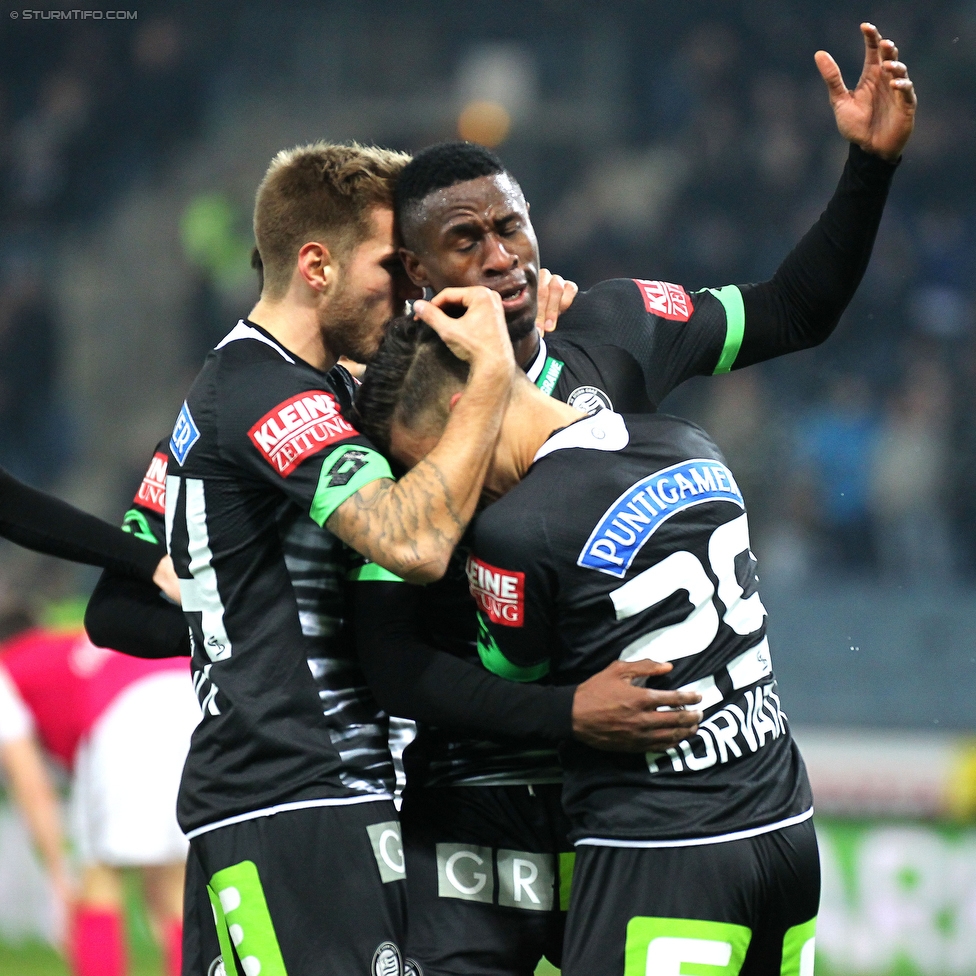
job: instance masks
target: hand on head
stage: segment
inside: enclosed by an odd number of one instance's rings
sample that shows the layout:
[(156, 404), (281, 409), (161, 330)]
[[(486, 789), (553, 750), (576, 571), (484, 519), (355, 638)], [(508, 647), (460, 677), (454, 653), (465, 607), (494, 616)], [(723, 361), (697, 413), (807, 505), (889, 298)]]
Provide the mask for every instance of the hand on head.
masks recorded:
[[(508, 371), (514, 376), (515, 362), (501, 298), (498, 293), (480, 285), (462, 288), (445, 288), (430, 301), (419, 301), (414, 304), (414, 315), (432, 327), (444, 341), (454, 355), (471, 364), (472, 371), (491, 369), (501, 372)], [(445, 313), (444, 309), (459, 306), (465, 309), (460, 317), (453, 317)]]

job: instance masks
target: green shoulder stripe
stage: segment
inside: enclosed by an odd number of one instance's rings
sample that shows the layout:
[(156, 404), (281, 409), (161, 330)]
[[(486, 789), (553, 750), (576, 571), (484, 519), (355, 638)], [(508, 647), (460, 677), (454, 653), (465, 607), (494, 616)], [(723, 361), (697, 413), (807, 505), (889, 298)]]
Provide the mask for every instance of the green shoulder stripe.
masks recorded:
[(310, 517), (322, 527), (334, 511), (346, 500), (371, 481), (393, 478), (389, 464), (381, 454), (367, 447), (349, 444), (335, 449), (324, 460), (310, 509)]
[(549, 661), (544, 661), (534, 666), (519, 666), (506, 658), (489, 630), (481, 612), (478, 611), (478, 653), (485, 668), (500, 677), (517, 682), (531, 682), (539, 679), (549, 672)]
[(353, 581), (373, 581), (396, 582), (404, 582), (401, 578), (377, 564), (372, 562), (367, 562), (347, 572), (347, 579)]
[(140, 539), (155, 544), (159, 542), (151, 530), (147, 519), (143, 513), (134, 508), (129, 510), (125, 513), (122, 526), (122, 530), (129, 533)]
[(731, 285), (716, 289), (708, 289), (722, 304), (725, 309), (727, 326), (724, 346), (713, 374), (728, 373), (734, 364), (740, 350), (744, 334), (745, 316), (743, 300), (738, 286)]

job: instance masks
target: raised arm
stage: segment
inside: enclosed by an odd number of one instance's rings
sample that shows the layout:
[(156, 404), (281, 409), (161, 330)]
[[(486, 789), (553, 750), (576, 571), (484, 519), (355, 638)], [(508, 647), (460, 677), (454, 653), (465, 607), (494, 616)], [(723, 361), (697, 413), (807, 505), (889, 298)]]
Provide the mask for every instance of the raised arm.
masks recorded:
[[(485, 287), (443, 290), (432, 302), (415, 303), (415, 314), (434, 328), (458, 357), (470, 362), (470, 378), (437, 447), (398, 482), (383, 478), (371, 482), (344, 501), (326, 520), (326, 527), (358, 552), (402, 578), (415, 582), (429, 582), (444, 575), (451, 553), (473, 515), (493, 451), (516, 368), (499, 295)], [(446, 315), (442, 307), (464, 305), (465, 313), (458, 319)]]
[(835, 60), (825, 51), (816, 52), (816, 63), (826, 84), (839, 131), (851, 144), (850, 156), (835, 194), (821, 217), (783, 262), (772, 279), (761, 284), (742, 286), (738, 330), (731, 327), (736, 316), (734, 293), (727, 307), (730, 321), (729, 340), (741, 342), (741, 351), (726, 345), (725, 371), (819, 344), (831, 334), (860, 283), (868, 264), (896, 164), (913, 131), (916, 106), (915, 89), (893, 41), (883, 38), (873, 25), (861, 24), (866, 49), (862, 75), (855, 90), (847, 90)]

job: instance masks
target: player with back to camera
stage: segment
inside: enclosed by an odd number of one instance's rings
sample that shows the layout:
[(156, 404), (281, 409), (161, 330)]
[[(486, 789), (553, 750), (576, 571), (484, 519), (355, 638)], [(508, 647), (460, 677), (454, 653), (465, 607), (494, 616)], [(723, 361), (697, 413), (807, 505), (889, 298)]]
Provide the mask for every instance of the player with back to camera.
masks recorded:
[[(848, 92), (830, 55), (816, 53), (841, 134), (853, 144), (839, 186), (823, 215), (766, 283), (688, 291), (676, 284), (626, 279), (603, 282), (582, 294), (561, 318), (558, 330), (541, 341), (533, 328), (539, 251), (521, 189), (502, 163), (488, 151), (465, 143), (445, 144), (419, 153), (398, 179), (396, 202), (404, 263), (414, 283), (435, 290), (463, 285), (483, 285), (501, 294), (517, 360), (541, 391), (586, 410), (601, 406), (625, 413), (651, 413), (667, 392), (692, 375), (722, 373), (824, 341), (856, 290), (867, 264), (895, 166), (912, 131), (915, 107), (913, 86), (892, 42), (864, 23), (865, 63), (857, 88)], [(462, 737), (437, 715), (439, 688), (404, 678), (405, 652), (391, 660), (386, 647), (416, 648), (424, 641), (477, 661), (475, 619), (460, 558), (443, 582), (422, 591), (375, 578), (358, 586), (356, 613), (362, 662), (380, 702), (390, 713), (427, 720), (407, 757), (408, 784), (402, 810), (411, 905), (410, 950), (430, 974), (529, 973), (543, 954), (557, 963), (573, 856), (559, 801), (561, 772), (555, 754), (541, 739), (533, 744), (494, 743), (472, 736)], [(470, 586), (486, 619), (497, 624), (506, 611), (493, 588), (499, 577), (471, 571)], [(492, 879), (475, 892), (471, 870), (484, 871), (472, 857), (491, 862)], [(362, 402), (368, 428), (380, 419), (383, 407), (375, 395)], [(535, 883), (530, 899), (515, 864), (531, 864)], [(450, 870), (459, 863), (468, 865), (463, 878)]]
[[(724, 976), (800, 976), (811, 972), (820, 877), (810, 786), (779, 701), (743, 498), (717, 447), (697, 425), (665, 414), (621, 415), (604, 408), (585, 413), (543, 392), (522, 376), (512, 394), (483, 490), (490, 503), (472, 524), (468, 573), (479, 603), (478, 654), (487, 669), (514, 682), (576, 683), (613, 662), (650, 659), (675, 665), (670, 673), (650, 679), (656, 686), (700, 694), (704, 717), (696, 735), (674, 747), (641, 755), (600, 751), (582, 743), (566, 743), (560, 751), (565, 775), (562, 798), (576, 855), (562, 959), (564, 976), (634, 976), (682, 971), (683, 964), (705, 964)], [(367, 373), (361, 393), (366, 431), (408, 470), (433, 448), (465, 383), (466, 368), (423, 322), (397, 319)], [(467, 842), (436, 846), (441, 891), (450, 883), (469, 895), (480, 894), (493, 852)], [(547, 908), (539, 860), (531, 852), (497, 851), (499, 893)], [(464, 808), (441, 791), (453, 812)], [(408, 881), (419, 858), (407, 858)], [(408, 851), (412, 821), (404, 818)], [(411, 929), (419, 910), (411, 900)]]

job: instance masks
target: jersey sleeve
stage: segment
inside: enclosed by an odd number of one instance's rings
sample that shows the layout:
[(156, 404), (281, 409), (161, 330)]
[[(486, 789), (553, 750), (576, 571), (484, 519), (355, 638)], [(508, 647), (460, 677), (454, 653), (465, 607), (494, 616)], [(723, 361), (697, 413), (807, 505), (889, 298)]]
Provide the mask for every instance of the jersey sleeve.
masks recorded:
[(549, 674), (552, 644), (556, 633), (555, 604), (557, 589), (555, 573), (548, 559), (544, 528), (536, 518), (516, 515), (508, 503), (502, 508), (496, 503), (480, 515), (475, 526), (473, 550), (468, 559), (466, 569), (470, 591), (477, 605), (478, 623), (478, 652), (483, 665), (494, 674), (513, 681), (526, 682), (539, 680)]
[(0, 745), (25, 738), (34, 732), (35, 724), (32, 716), (5, 667), (0, 663)]
[(346, 417), (345, 398), (329, 378), (322, 375), (320, 383), (308, 372), (259, 363), (233, 372), (220, 400), (218, 427), (221, 452), (252, 476), (276, 486), (321, 526), (345, 500), (373, 481), (393, 478), (388, 462)]
[(27, 485), (0, 469), (0, 535), (32, 550), (70, 560), (108, 568), (122, 575), (150, 580), (160, 559), (165, 553), (155, 546), (149, 547), (119, 532), (117, 528), (52, 496)]
[[(153, 582), (129, 578), (107, 569), (99, 580), (89, 600), (85, 615), (85, 629), (93, 644), (143, 658), (160, 658), (190, 655), (188, 631), (182, 609), (165, 598)], [(157, 545), (165, 543), (165, 495), (168, 464), (165, 440), (157, 446), (144, 477), (123, 520), (123, 530), (142, 542)]]
[(692, 376), (727, 370), (726, 364), (734, 360), (741, 342), (743, 325), (741, 292), (734, 286), (689, 293), (681, 284), (645, 279), (611, 279), (598, 284), (579, 297), (561, 322), (556, 335), (579, 342), (584, 348), (599, 344), (613, 346), (629, 353), (640, 366), (649, 398), (656, 404), (678, 385)]
[(616, 279), (602, 282), (580, 296), (560, 322), (558, 335), (577, 339), (584, 346), (600, 342), (623, 349), (636, 359), (643, 373), (649, 398), (656, 404), (680, 383), (694, 375), (719, 374), (822, 343), (832, 332), (859, 285), (868, 263), (896, 166), (851, 145), (849, 157), (834, 194), (819, 219), (784, 260), (770, 280), (756, 284), (727, 285), (688, 292), (681, 284), (645, 279)]
[(727, 368), (740, 368), (793, 351), (814, 347), (829, 337), (853, 296), (868, 265), (896, 166), (851, 144), (847, 163), (832, 198), (816, 223), (787, 256), (769, 281), (741, 287), (744, 326), (740, 341), (741, 350), (727, 362)]
[(421, 636), (419, 586), (373, 578), (352, 584), (356, 643), (359, 662), (378, 701), (387, 713), (470, 734), (536, 739), (557, 743), (572, 736), (572, 708), (575, 686), (554, 687), (529, 684), (515, 687), (471, 662), (430, 646)]

